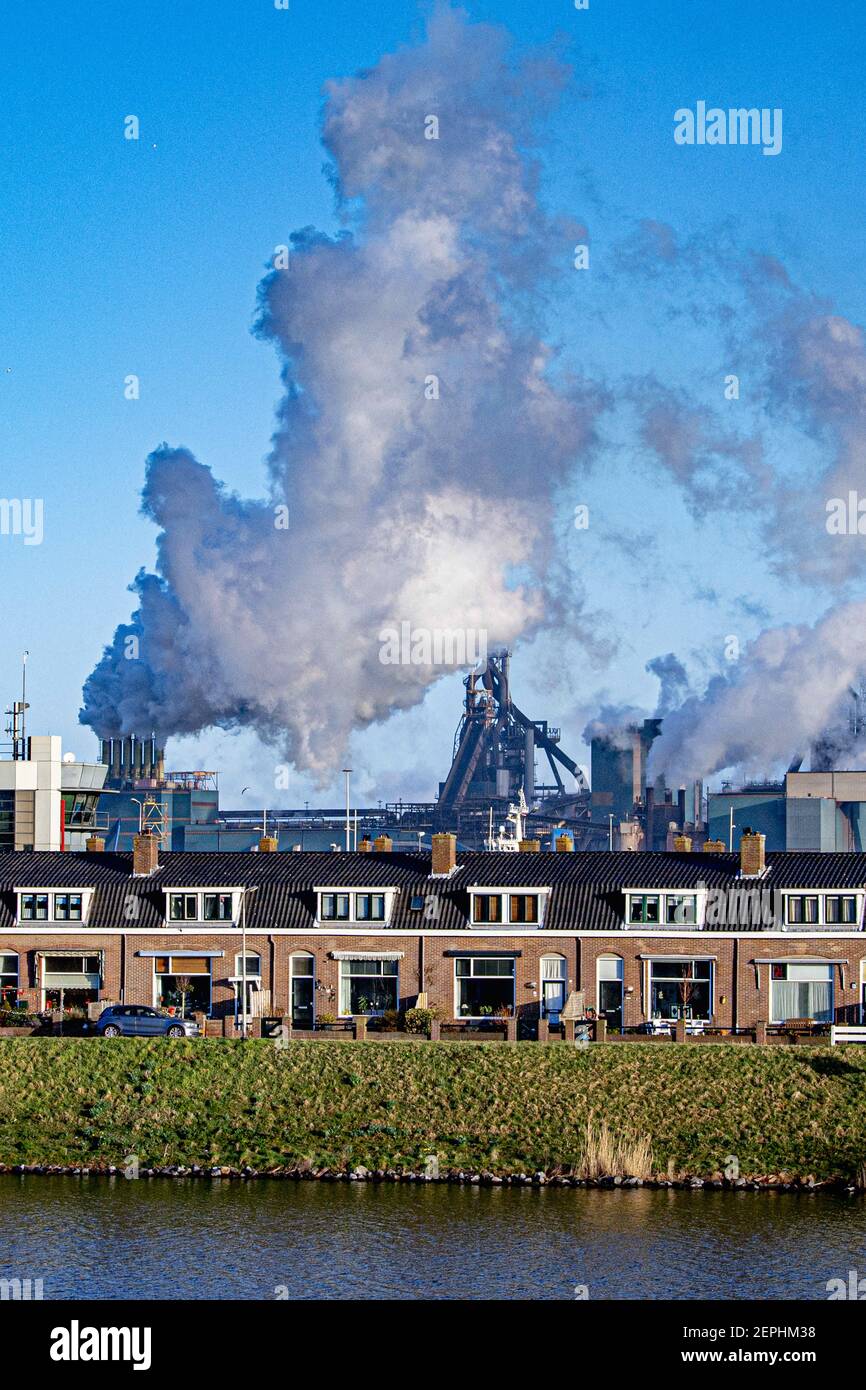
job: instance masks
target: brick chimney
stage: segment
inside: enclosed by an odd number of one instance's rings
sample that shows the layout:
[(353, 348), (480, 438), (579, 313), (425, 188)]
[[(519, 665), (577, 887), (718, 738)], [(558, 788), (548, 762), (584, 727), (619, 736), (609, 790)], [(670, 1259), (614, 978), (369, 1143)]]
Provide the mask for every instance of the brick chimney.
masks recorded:
[(372, 852), (373, 846), (369, 836), (365, 835), (358, 844), (358, 852), (365, 853)]
[(375, 839), (373, 847), (376, 852), (391, 852), (393, 847), (393, 842), (390, 836), (386, 835), (380, 835)]
[(432, 835), (432, 849), (431, 872), (433, 876), (449, 876), (456, 867), (456, 836), (449, 833), (442, 833)]
[(537, 839), (524, 839), (519, 842), (519, 851), (527, 853), (540, 853), (541, 847), (541, 842)]
[(555, 847), (557, 852), (574, 852), (574, 841), (572, 837), (563, 834), (558, 836), (556, 840)]
[(153, 873), (159, 866), (159, 837), (149, 832), (142, 832), (133, 837), (133, 876), (147, 876)]
[(101, 836), (93, 835), (86, 840), (85, 848), (88, 853), (93, 853), (104, 852), (105, 848), (105, 841)]
[(756, 876), (762, 874), (765, 868), (765, 835), (754, 832), (747, 828), (743, 832), (740, 844), (740, 871), (743, 876)]
[(269, 853), (278, 851), (278, 841), (276, 837), (263, 835), (258, 842), (258, 849), (260, 853)]
[(724, 853), (728, 850), (724, 841), (720, 839), (709, 839), (704, 842), (703, 851), (709, 853)]
[(674, 851), (680, 853), (690, 853), (692, 849), (692, 838), (686, 835), (678, 835), (674, 837), (673, 844)]

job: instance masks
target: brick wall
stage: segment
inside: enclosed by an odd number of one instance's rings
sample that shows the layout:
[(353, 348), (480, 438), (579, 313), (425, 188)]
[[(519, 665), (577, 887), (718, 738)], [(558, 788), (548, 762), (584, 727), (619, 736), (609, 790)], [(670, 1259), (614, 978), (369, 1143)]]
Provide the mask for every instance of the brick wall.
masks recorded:
[[(398, 979), (400, 1007), (411, 1005), (422, 988), (447, 1020), (454, 1017), (455, 960), (447, 951), (520, 952), (515, 961), (515, 999), (519, 1016), (536, 1018), (540, 1000), (542, 955), (557, 954), (565, 957), (567, 990), (584, 989), (588, 1006), (597, 1007), (597, 962), (600, 955), (618, 955), (623, 959), (624, 1021), (626, 1028), (638, 1027), (648, 1015), (647, 972), (641, 956), (673, 957), (714, 956), (714, 1021), (718, 1026), (746, 1028), (769, 1018), (769, 964), (760, 965), (756, 976), (754, 961), (785, 957), (825, 957), (839, 963), (833, 974), (835, 1012), (860, 1004), (861, 961), (866, 957), (866, 938), (835, 939), (828, 934), (766, 938), (757, 933), (736, 938), (718, 933), (698, 932), (675, 938), (656, 938), (631, 932), (599, 937), (562, 933), (525, 937), (482, 937), (475, 933), (428, 935), (422, 939), (389, 931), (364, 937), (312, 932), (303, 936), (269, 935), (249, 932), (246, 950), (262, 957), (262, 988), (271, 991), (272, 1013), (289, 1012), (291, 953), (310, 952), (315, 956), (317, 1014), (339, 1014), (339, 964), (329, 953), (335, 950), (402, 950)], [(119, 1001), (123, 986), (125, 1002), (150, 1004), (153, 1000), (154, 962), (138, 953), (148, 950), (170, 955), (172, 951), (223, 950), (224, 955), (212, 961), (212, 1012), (218, 1019), (234, 1012), (234, 992), (228, 978), (235, 974), (235, 957), (241, 950), (241, 932), (125, 935), (125, 960), (121, 960), (121, 933), (96, 932), (83, 927), (78, 934), (38, 935), (9, 931), (0, 938), (0, 953), (17, 952), (20, 958), (20, 983), (29, 1007), (41, 1007), (36, 971), (36, 952), (53, 949), (104, 952), (104, 975), (100, 998)]]

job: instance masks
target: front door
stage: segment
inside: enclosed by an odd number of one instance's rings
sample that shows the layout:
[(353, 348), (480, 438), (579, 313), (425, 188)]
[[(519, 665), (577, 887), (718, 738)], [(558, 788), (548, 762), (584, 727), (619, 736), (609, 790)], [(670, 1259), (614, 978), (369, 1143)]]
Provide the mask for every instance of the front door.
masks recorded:
[(621, 1033), (622, 1029), (623, 1007), (623, 989), (621, 980), (599, 980), (599, 1014), (606, 1019), (609, 1032)]
[(565, 980), (551, 979), (546, 979), (542, 981), (543, 997), (543, 1015), (553, 1024), (559, 1024), (560, 1015), (565, 1003)]
[(309, 1030), (314, 1027), (314, 980), (312, 976), (299, 976), (295, 975), (292, 979), (291, 1015), (293, 1028)]

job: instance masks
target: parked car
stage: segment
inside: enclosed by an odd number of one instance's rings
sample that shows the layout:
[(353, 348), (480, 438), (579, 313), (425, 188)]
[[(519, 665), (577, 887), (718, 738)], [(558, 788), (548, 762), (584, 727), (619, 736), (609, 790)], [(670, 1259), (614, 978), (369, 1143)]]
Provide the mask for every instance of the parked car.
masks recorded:
[(155, 1008), (141, 1005), (114, 1005), (105, 1009), (92, 1029), (99, 1035), (105, 1037), (130, 1036), (167, 1036), (171, 1038), (198, 1036), (200, 1031), (196, 1021), (170, 1016)]

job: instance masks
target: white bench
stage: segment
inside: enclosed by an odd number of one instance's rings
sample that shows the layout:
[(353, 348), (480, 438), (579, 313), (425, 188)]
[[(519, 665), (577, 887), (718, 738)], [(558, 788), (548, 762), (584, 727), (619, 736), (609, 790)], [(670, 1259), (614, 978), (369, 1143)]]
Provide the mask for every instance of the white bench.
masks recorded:
[(866, 1026), (852, 1025), (831, 1025), (831, 1045), (835, 1046), (839, 1044), (848, 1043), (866, 1044)]

